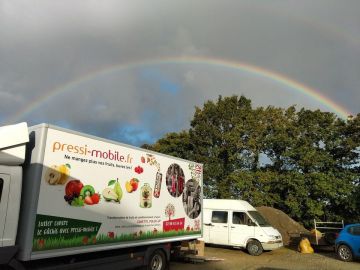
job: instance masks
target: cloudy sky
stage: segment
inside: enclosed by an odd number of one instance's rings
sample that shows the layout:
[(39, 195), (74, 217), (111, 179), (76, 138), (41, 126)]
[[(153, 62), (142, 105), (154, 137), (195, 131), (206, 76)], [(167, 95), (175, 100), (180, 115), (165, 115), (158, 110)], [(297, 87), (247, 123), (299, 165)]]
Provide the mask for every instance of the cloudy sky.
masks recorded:
[(300, 1), (270, 0), (233, 0), (198, 0), (165, 1), (159, 0), (113, 0), (66, 0), (62, 1), (0, 0), (0, 125), (24, 121), (31, 125), (45, 122), (136, 145), (152, 143), (168, 132), (179, 131), (188, 128), (196, 106), (200, 107), (209, 99), (214, 100), (219, 96), (244, 95), (252, 100), (254, 106), (274, 106), (287, 107), (291, 105), (334, 112), (341, 116), (360, 113), (360, 0), (304, 0)]

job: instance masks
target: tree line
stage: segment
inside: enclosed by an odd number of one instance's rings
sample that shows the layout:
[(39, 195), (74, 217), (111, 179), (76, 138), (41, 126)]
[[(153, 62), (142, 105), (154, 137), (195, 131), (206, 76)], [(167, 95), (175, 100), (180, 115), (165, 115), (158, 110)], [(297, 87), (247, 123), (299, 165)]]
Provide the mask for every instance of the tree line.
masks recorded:
[(343, 219), (346, 223), (360, 222), (360, 113), (345, 120), (337, 117), (334, 113), (304, 109), (296, 110), (295, 106), (280, 108), (271, 106), (254, 108), (250, 100), (243, 96), (220, 97), (215, 101), (206, 101), (202, 108), (196, 106), (189, 130), (167, 134), (152, 145), (147, 144), (141, 147), (155, 151), (199, 162), (204, 164), (204, 197), (209, 198), (230, 198), (246, 200), (257, 207), (262, 205), (274, 207), (283, 211), (291, 217), (307, 226), (315, 219), (325, 221), (339, 221)]

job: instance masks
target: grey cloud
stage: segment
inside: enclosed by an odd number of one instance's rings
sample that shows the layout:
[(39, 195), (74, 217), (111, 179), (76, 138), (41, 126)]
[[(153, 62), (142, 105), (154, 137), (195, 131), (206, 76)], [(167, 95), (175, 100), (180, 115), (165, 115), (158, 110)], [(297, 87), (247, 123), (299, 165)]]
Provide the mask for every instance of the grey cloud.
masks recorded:
[[(98, 75), (45, 102), (23, 119), (33, 123), (41, 121), (53, 122), (87, 131), (93, 131), (101, 135), (122, 134), (119, 125), (134, 125), (133, 136), (147, 130), (151, 137), (160, 137), (166, 132), (188, 128), (195, 106), (201, 106), (208, 99), (213, 99), (220, 95), (243, 94), (252, 99), (255, 105), (289, 106), (295, 104), (312, 108), (328, 109), (323, 105), (270, 79), (265, 79), (245, 72), (208, 65), (175, 64), (147, 66), (157, 68), (172, 83), (179, 85), (181, 91), (175, 94), (162, 91), (156, 81), (152, 82), (139, 76), (142, 66), (126, 68), (126, 64), (171, 56), (202, 56), (252, 64), (284, 75), (315, 89), (357, 114), (360, 102), (358, 72), (360, 68), (360, 18), (357, 13), (360, 8), (360, 1), (347, 1), (346, 5), (338, 1), (183, 1), (41, 1), (33, 2), (0, 0), (0, 118), (6, 120), (20, 111), (30, 103), (40, 99), (55, 90), (64, 88), (68, 83), (100, 70), (123, 64), (125, 68), (109, 74)], [(143, 141), (146, 136), (139, 134)]]

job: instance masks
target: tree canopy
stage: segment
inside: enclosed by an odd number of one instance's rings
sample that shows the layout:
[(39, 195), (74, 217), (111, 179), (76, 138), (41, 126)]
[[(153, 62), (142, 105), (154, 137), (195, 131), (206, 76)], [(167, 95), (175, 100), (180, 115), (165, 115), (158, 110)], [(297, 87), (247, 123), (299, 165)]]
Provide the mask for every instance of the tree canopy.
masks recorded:
[(343, 219), (347, 222), (360, 221), (360, 114), (345, 120), (338, 118), (334, 113), (308, 110), (303, 108), (297, 111), (294, 106), (285, 109), (271, 106), (253, 108), (250, 100), (242, 96), (220, 97), (215, 101), (206, 101), (202, 108), (196, 106), (190, 129), (176, 133), (169, 133), (152, 145), (144, 145), (145, 148), (171, 155), (204, 163), (204, 196), (210, 198), (227, 198), (244, 199), (256, 206), (266, 205), (281, 209), (295, 219), (307, 225), (312, 219), (329, 220), (334, 221)]

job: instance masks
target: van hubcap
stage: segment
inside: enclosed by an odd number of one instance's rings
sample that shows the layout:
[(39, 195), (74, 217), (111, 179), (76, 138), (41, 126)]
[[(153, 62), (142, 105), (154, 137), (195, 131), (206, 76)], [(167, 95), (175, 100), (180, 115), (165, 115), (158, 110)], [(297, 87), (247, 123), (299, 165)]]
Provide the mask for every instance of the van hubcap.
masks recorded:
[(256, 245), (251, 245), (250, 250), (254, 253), (258, 252), (259, 250), (258, 246)]

